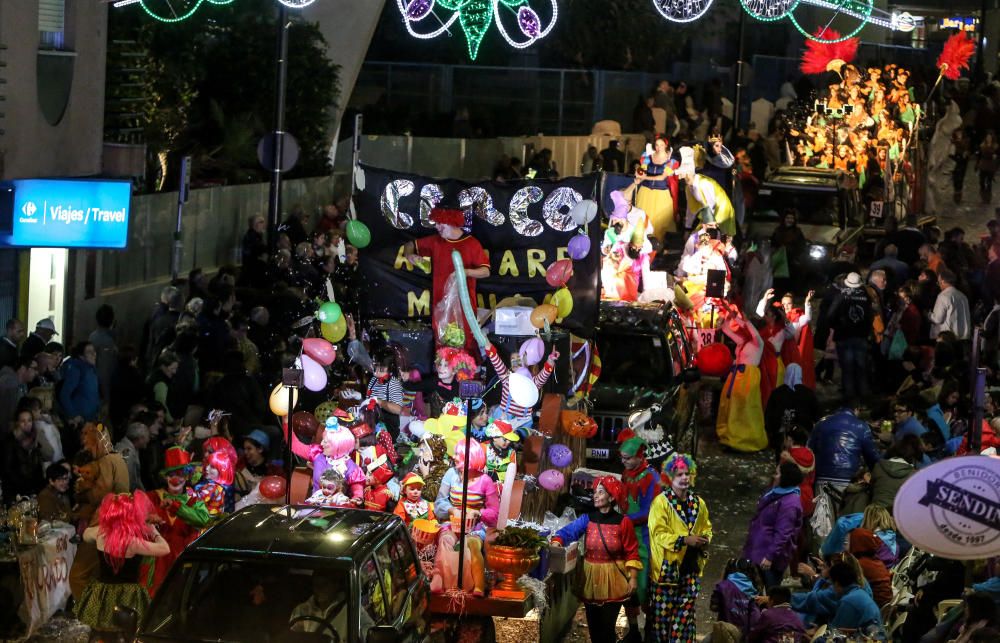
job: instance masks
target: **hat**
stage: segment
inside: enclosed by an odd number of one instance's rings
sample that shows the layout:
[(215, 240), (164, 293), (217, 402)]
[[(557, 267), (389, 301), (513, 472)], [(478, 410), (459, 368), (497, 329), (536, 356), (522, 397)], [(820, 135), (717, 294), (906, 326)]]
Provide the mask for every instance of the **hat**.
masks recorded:
[(405, 489), (406, 487), (420, 485), (418, 486), (423, 486), (426, 484), (421, 476), (414, 472), (410, 472), (404, 477), (400, 483), (401, 488)]
[(338, 408), (333, 411), (332, 416), (345, 423), (349, 424), (354, 422), (354, 417), (349, 411), (342, 409)]
[(844, 283), (846, 287), (851, 288), (861, 288), (863, 284), (861, 277), (857, 272), (851, 272), (846, 276)]
[(611, 475), (606, 475), (595, 480), (594, 487), (595, 491), (598, 486), (604, 487), (605, 491), (609, 494), (620, 509), (624, 509), (627, 505), (627, 496), (625, 488), (621, 481), (617, 478)]
[(254, 442), (264, 449), (268, 449), (270, 444), (270, 438), (265, 432), (259, 429), (254, 429), (243, 438), (246, 440), (250, 440)]
[(54, 322), (49, 318), (45, 318), (37, 322), (36, 329), (45, 329), (51, 331), (54, 335), (58, 335), (55, 328)]
[(625, 219), (630, 209), (629, 205), (625, 199), (621, 191), (613, 191), (611, 194), (611, 199), (614, 205), (614, 209), (610, 217), (612, 220), (617, 219)]
[(516, 442), (520, 440), (520, 436), (515, 432), (510, 422), (500, 419), (496, 419), (485, 428), (485, 433), (488, 438), (504, 438), (512, 442)]
[(641, 455), (647, 443), (642, 439), (638, 437), (633, 437), (623, 442), (619, 448), (621, 454), (630, 457), (634, 457), (637, 455)]
[(373, 428), (368, 424), (363, 422), (361, 423), (355, 424), (349, 427), (349, 431), (355, 436), (353, 437), (360, 439), (373, 434)]
[(179, 446), (174, 446), (167, 449), (165, 453), (165, 466), (161, 471), (161, 475), (166, 475), (174, 471), (182, 469), (193, 469), (194, 466), (201, 463), (191, 462), (191, 454)]

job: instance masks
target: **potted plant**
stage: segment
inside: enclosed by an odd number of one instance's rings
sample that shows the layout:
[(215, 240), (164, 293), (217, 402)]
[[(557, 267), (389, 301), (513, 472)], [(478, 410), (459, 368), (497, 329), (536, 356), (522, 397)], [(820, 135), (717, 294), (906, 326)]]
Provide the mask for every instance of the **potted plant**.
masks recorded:
[(539, 550), (548, 542), (532, 528), (516, 527), (508, 527), (498, 532), (496, 539), (486, 548), (486, 559), (487, 567), (496, 574), (497, 582), (491, 594), (500, 598), (523, 599), (526, 593), (518, 586), (517, 581), (521, 576), (531, 571), (540, 561)]

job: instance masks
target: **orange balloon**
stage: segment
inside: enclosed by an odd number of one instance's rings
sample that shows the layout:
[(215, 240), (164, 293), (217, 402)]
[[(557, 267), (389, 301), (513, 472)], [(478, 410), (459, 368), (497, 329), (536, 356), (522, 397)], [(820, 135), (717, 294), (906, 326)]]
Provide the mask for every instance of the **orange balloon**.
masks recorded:
[(530, 321), (533, 326), (540, 329), (544, 328), (546, 320), (550, 326), (554, 324), (558, 316), (558, 309), (555, 305), (549, 304), (542, 304), (534, 308), (530, 315)]

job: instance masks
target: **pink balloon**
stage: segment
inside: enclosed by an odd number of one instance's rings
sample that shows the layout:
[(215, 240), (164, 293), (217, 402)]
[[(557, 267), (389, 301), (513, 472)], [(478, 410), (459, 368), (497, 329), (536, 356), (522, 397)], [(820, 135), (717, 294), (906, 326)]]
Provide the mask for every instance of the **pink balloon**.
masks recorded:
[(549, 469), (542, 472), (538, 478), (539, 484), (545, 489), (549, 491), (558, 491), (562, 489), (565, 483), (565, 477), (563, 473), (555, 469)]
[(532, 366), (539, 363), (543, 359), (545, 347), (544, 343), (539, 337), (534, 337), (525, 341), (520, 347), (519, 352), (523, 363), (527, 366)]
[(325, 370), (322, 366), (307, 355), (303, 355), (300, 360), (303, 368), (304, 384), (307, 389), (315, 392), (324, 390), (327, 384), (327, 375)]
[(529, 379), (529, 380), (533, 378), (531, 371), (527, 367), (523, 366), (515, 370), (515, 373), (523, 376)]
[(329, 341), (319, 338), (308, 338), (303, 341), (303, 352), (321, 365), (326, 366), (332, 363), (336, 356), (336, 349)]
[(546, 280), (549, 285), (555, 288), (565, 286), (573, 274), (572, 259), (563, 259), (555, 262), (549, 266), (546, 272)]

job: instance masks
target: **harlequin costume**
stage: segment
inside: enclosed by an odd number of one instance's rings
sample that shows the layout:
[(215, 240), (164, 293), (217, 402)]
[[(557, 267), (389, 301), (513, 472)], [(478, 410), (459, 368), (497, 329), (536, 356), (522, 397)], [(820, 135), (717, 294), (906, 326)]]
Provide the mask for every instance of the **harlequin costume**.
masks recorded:
[[(659, 479), (657, 473), (648, 463), (645, 458), (646, 444), (641, 438), (633, 437), (622, 442), (619, 450), (622, 455), (642, 457), (639, 463), (635, 468), (623, 471), (621, 479), (626, 496), (626, 515), (634, 527), (638, 548), (639, 557), (644, 569), (649, 569), (649, 539), (648, 518), (651, 505), (659, 490)], [(640, 574), (638, 581), (638, 599), (640, 605), (645, 605), (647, 596), (648, 574)]]
[(430, 504), (427, 500), (420, 498), (415, 502), (411, 502), (407, 497), (407, 490), (411, 488), (424, 488), (424, 479), (414, 472), (410, 472), (403, 479), (400, 484), (402, 491), (401, 496), (395, 507), (394, 513), (400, 517), (408, 527), (417, 519), (431, 519), (430, 508)]
[(768, 446), (768, 440), (764, 425), (763, 405), (761, 398), (761, 360), (769, 344), (763, 340), (755, 328), (746, 320), (724, 322), (721, 328), (737, 345), (736, 360), (723, 386), (717, 415), (716, 432), (722, 444), (737, 451), (752, 452), (762, 450)]
[[(175, 494), (168, 489), (158, 489), (150, 494), (154, 513), (162, 522), (159, 526), (159, 531), (170, 547), (170, 553), (151, 562), (145, 561), (139, 577), (148, 590), (150, 596), (154, 596), (176, 559), (186, 547), (198, 537), (211, 518), (204, 502), (184, 489)], [(190, 477), (196, 463), (192, 463), (190, 454), (180, 447), (172, 447), (166, 450), (165, 461), (166, 466), (161, 473), (164, 478), (173, 477), (169, 474), (180, 472), (186, 477)]]
[(629, 569), (642, 570), (635, 533), (635, 528), (629, 518), (619, 512), (625, 501), (625, 492), (621, 482), (611, 476), (604, 476), (595, 483), (603, 488), (616, 500), (610, 511), (593, 510), (557, 531), (552, 541), (561, 545), (578, 542), (582, 537), (584, 541), (583, 576), (583, 599), (585, 603), (600, 605), (607, 603), (621, 603), (629, 597)]
[(713, 534), (706, 503), (689, 489), (686, 499), (679, 498), (669, 484), (670, 477), (679, 465), (678, 460), (686, 465), (694, 481), (696, 470), (694, 463), (687, 456), (676, 456), (664, 462), (665, 488), (653, 501), (649, 516), (650, 542), (650, 589), (655, 640), (676, 643), (692, 643), (695, 639), (695, 601), (700, 590), (700, 580), (706, 561), (705, 556), (698, 556), (697, 561), (686, 569), (681, 566), (690, 547), (683, 540), (688, 536), (703, 536), (710, 541)]

